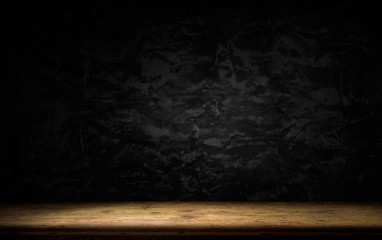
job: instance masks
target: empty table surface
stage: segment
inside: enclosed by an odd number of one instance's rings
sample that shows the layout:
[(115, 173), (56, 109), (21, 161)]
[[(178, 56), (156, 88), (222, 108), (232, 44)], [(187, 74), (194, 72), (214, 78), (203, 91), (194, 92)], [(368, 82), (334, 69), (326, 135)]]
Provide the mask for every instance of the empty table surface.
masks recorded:
[(309, 236), (382, 236), (382, 203), (360, 203), (294, 202), (157, 202), (96, 202), (92, 203), (40, 203), (18, 204), (0, 204), (0, 236), (110, 236), (133, 236), (137, 237), (150, 236), (181, 236), (185, 237), (196, 236), (294, 236), (300, 235)]

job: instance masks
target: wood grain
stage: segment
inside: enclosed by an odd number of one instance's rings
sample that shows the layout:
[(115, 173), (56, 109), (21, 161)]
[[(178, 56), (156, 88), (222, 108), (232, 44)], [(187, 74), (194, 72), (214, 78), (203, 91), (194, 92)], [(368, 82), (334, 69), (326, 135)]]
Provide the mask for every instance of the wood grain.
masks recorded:
[(246, 202), (121, 202), (108, 203), (103, 202), (99, 203), (43, 203), (21, 204), (0, 204), (0, 235), (7, 236), (21, 235), (25, 236), (48, 235), (62, 236), (66, 235), (99, 236), (217, 236), (252, 236), (317, 235), (382, 236), (382, 203), (306, 203), (258, 202), (254, 203)]

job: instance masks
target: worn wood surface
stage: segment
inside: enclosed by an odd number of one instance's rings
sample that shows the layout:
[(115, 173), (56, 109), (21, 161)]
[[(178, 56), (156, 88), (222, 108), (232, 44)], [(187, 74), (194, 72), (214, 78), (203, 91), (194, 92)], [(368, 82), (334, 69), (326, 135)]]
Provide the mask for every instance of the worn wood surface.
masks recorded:
[(144, 202), (106, 203), (58, 203), (0, 204), (0, 235), (7, 236), (75, 236), (147, 236), (258, 236), (317, 235), (382, 236), (382, 203), (302, 203), (260, 202), (254, 203), (234, 202)]

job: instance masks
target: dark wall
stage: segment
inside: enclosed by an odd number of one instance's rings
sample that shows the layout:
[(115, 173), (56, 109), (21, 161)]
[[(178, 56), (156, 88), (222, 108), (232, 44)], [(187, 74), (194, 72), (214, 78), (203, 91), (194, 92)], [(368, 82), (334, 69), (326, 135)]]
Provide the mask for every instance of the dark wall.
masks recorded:
[(1, 136), (0, 201), (102, 201), (164, 200), (317, 201), (382, 201), (382, 79), (382, 45), (380, 20), (382, 11), (377, 5), (360, 1), (254, 1), (250, 4), (242, 1), (224, 4), (219, 1), (151, 1), (85, 1), (74, 4), (33, 3), (8, 6), (4, 10), (5, 40), (2, 51), (1, 96)]

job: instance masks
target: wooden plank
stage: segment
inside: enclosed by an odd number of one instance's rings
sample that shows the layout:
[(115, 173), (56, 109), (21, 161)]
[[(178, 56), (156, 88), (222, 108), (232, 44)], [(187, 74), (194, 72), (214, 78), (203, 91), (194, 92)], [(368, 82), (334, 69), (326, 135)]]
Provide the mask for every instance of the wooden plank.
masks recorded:
[(121, 202), (107, 203), (42, 203), (20, 204), (0, 204), (0, 236), (112, 236), (220, 236), (286, 236), (290, 235), (311, 236), (317, 235), (334, 236), (382, 236), (382, 203), (323, 203), (242, 202)]

